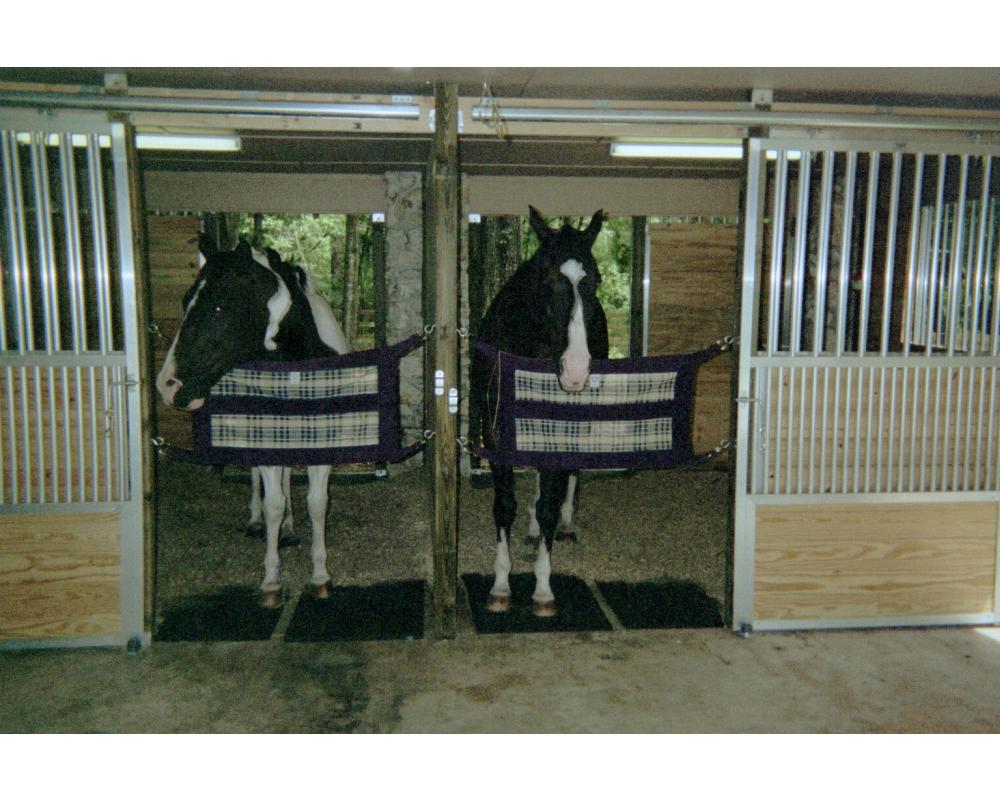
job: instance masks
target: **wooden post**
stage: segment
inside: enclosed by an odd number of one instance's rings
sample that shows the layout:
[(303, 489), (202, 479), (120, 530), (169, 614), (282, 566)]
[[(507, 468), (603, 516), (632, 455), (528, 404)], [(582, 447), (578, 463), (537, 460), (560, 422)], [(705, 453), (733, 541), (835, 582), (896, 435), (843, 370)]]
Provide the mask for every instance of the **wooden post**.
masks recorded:
[(141, 415), (142, 466), (143, 526), (144, 630), (153, 634), (155, 625), (156, 567), (156, 454), (152, 444), (155, 433), (155, 403), (152, 377), (156, 375), (155, 352), (149, 327), (152, 320), (150, 274), (148, 260), (145, 205), (134, 128), (125, 122), (126, 155), (132, 225), (132, 239), (134, 258), (137, 326), (139, 333), (137, 345), (138, 359), (145, 373), (137, 388), (140, 397)]
[(629, 337), (629, 356), (634, 358), (645, 355), (643, 348), (645, 325), (645, 309), (644, 302), (646, 289), (644, 285), (647, 241), (647, 217), (632, 217), (632, 251)]
[[(426, 323), (435, 326), (429, 341), (431, 374), (425, 378), (433, 393), (428, 398), (429, 428), (434, 431), (426, 463), (431, 472), (433, 515), (432, 544), (433, 568), (431, 631), (433, 638), (453, 638), (456, 632), (459, 471), (457, 396), (461, 381), (458, 339), (459, 304), (458, 291), (460, 211), (457, 122), (458, 108), (458, 88), (456, 84), (435, 85), (436, 123), (432, 155), (427, 176), (425, 211), (425, 295)], [(438, 376), (443, 377), (443, 389), (435, 388)]]

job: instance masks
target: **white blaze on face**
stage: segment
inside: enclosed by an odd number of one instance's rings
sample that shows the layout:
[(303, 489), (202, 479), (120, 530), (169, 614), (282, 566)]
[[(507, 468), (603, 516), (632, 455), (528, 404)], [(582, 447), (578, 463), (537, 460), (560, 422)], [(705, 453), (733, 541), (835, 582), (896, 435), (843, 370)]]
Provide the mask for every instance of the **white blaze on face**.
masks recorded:
[(564, 390), (574, 392), (583, 391), (589, 376), (590, 358), (583, 313), (583, 306), (579, 291), (579, 283), (586, 274), (582, 264), (571, 258), (560, 267), (560, 272), (571, 281), (574, 294), (574, 303), (568, 330), (568, 345), (560, 359), (560, 382)]

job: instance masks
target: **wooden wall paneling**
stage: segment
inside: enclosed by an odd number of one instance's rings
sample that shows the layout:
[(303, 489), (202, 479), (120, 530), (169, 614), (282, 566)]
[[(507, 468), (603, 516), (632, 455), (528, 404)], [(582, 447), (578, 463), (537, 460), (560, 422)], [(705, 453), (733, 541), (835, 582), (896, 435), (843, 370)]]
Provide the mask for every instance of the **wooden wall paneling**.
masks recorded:
[[(199, 220), (196, 216), (151, 215), (147, 219), (147, 231), (151, 284), (153, 321), (163, 336), (155, 340), (154, 370), (158, 371), (181, 322), (183, 297), (197, 275)], [(156, 434), (172, 445), (184, 448), (191, 447), (191, 419), (188, 413), (167, 407), (157, 399), (155, 404)], [(148, 380), (155, 381), (155, 371)]]
[(754, 614), (757, 619), (837, 619), (990, 613), (994, 603), (998, 505), (994, 503), (922, 503), (904, 504), (759, 505), (756, 512)]
[[(649, 355), (688, 352), (701, 349), (720, 338), (735, 333), (738, 313), (733, 289), (737, 260), (737, 226), (705, 223), (659, 223), (650, 225), (650, 256)], [(732, 358), (729, 354), (724, 354), (700, 367), (696, 382), (693, 443), (696, 452), (709, 451), (730, 435)]]
[(0, 639), (24, 639), (112, 635), (120, 631), (120, 524), (117, 512), (59, 514), (0, 515)]

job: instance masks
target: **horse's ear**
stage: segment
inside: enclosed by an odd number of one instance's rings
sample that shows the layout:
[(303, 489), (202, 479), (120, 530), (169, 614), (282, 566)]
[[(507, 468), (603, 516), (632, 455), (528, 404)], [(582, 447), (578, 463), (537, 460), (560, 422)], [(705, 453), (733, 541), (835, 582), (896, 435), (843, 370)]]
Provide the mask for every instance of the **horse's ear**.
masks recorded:
[(588, 226), (584, 232), (584, 236), (588, 243), (588, 246), (592, 247), (603, 225), (604, 217), (603, 208), (594, 214)]
[(544, 242), (551, 236), (552, 232), (541, 215), (535, 207), (529, 205), (529, 223), (541, 242)]
[(265, 251), (269, 264), (273, 268), (277, 268), (282, 263), (281, 258), (277, 251), (272, 248), (266, 248)]
[(206, 233), (201, 233), (198, 238), (199, 251), (202, 256), (206, 260), (217, 253), (217, 248), (214, 239)]
[(252, 258), (252, 247), (246, 239), (241, 238), (238, 243), (234, 251), (239, 256), (244, 258), (248, 257)]

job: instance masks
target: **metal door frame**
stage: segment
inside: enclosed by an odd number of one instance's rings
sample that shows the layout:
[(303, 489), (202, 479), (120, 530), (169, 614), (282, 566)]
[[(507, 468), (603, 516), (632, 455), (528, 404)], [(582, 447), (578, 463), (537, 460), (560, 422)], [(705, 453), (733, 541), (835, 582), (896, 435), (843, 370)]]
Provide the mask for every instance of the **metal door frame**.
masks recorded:
[[(42, 351), (5, 351), (0, 354), (0, 367), (34, 368), (79, 366), (107, 368), (111, 386), (118, 386), (116, 403), (119, 410), (114, 425), (117, 432), (118, 496), (102, 499), (64, 501), (42, 497), (40, 502), (27, 498), (28, 502), (3, 503), (0, 514), (52, 514), (76, 512), (117, 512), (120, 524), (120, 629), (119, 634), (10, 640), (0, 641), (0, 649), (126, 645), (133, 647), (150, 644), (150, 632), (144, 629), (144, 539), (153, 532), (144, 531), (143, 454), (139, 384), (143, 374), (140, 362), (136, 288), (137, 279), (127, 155), (129, 129), (124, 122), (109, 121), (107, 113), (50, 111), (45, 113), (3, 108), (0, 112), (0, 130), (44, 135), (87, 135), (90, 139), (88, 150), (102, 147), (97, 137), (110, 138), (114, 209), (110, 209), (103, 189), (98, 189), (105, 217), (113, 210), (118, 241), (106, 241), (106, 253), (117, 250), (119, 274), (106, 273), (108, 278), (119, 281), (123, 351), (101, 346), (104, 352)], [(111, 326), (111, 308), (105, 321)], [(13, 263), (11, 269), (23, 267)]]

